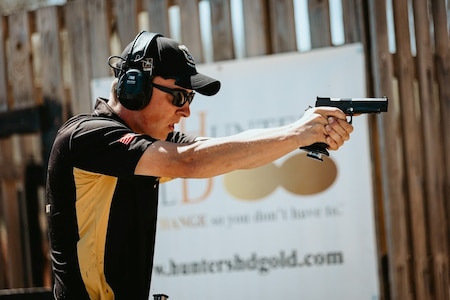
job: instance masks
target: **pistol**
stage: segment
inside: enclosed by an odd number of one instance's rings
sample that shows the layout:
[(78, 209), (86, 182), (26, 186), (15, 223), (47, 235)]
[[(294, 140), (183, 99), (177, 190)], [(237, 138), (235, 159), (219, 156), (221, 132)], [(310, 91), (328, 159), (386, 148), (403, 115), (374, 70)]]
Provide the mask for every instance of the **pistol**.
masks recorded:
[[(388, 108), (388, 97), (374, 98), (337, 98), (317, 97), (315, 107), (325, 106), (334, 107), (341, 109), (346, 115), (350, 117), (349, 123), (351, 124), (353, 115), (366, 114), (371, 114), (376, 113), (387, 112)], [(329, 152), (327, 151), (328, 145), (325, 143), (315, 143), (309, 146), (299, 148), (306, 151), (307, 151), (307, 156), (318, 160), (323, 161), (322, 156), (324, 155), (329, 156)]]

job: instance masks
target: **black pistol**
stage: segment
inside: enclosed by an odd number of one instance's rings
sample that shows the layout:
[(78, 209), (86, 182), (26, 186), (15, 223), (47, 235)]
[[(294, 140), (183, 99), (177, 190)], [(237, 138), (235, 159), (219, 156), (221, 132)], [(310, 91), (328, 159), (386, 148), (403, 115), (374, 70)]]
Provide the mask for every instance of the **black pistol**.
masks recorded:
[[(350, 117), (349, 123), (351, 124), (353, 115), (362, 114), (388, 112), (388, 97), (374, 98), (337, 98), (321, 97), (317, 97), (315, 107), (325, 106), (334, 107), (341, 109), (346, 115)], [(327, 151), (328, 145), (325, 143), (315, 143), (309, 146), (299, 148), (306, 151), (308, 151), (307, 156), (318, 160), (323, 161), (322, 156), (324, 155), (329, 156), (329, 152)]]

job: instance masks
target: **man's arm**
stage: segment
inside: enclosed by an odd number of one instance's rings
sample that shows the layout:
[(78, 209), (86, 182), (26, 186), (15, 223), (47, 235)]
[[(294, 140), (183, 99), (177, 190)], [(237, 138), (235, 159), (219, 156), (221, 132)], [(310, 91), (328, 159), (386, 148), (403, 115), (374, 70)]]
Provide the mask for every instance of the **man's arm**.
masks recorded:
[(205, 178), (223, 174), (238, 169), (253, 168), (261, 166), (277, 159), (300, 147), (310, 145), (316, 142), (323, 142), (328, 144), (330, 150), (336, 150), (349, 138), (349, 134), (353, 131), (352, 125), (347, 122), (345, 114), (337, 108), (325, 107), (309, 109), (301, 119), (289, 125), (274, 128), (249, 130), (232, 136), (207, 139), (188, 144), (178, 144), (162, 141), (158, 141), (151, 145), (144, 153), (138, 163), (135, 170), (135, 175), (148, 175), (160, 177)]

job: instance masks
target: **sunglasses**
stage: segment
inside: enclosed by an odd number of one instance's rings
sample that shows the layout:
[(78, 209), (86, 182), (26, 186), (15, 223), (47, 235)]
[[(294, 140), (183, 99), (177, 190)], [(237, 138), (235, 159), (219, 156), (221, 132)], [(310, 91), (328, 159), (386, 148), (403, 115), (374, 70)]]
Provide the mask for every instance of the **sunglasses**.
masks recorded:
[(191, 92), (189, 93), (186, 91), (182, 89), (173, 89), (166, 87), (153, 83), (153, 87), (154, 87), (173, 96), (172, 104), (175, 106), (179, 107), (183, 107), (186, 102), (190, 103), (192, 102), (195, 95), (195, 92)]

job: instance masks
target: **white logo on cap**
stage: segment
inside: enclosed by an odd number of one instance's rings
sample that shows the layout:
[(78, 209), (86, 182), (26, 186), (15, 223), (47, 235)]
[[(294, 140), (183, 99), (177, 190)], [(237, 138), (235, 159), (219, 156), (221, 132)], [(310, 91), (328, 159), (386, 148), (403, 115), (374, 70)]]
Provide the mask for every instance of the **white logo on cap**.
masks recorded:
[(183, 52), (187, 62), (191, 67), (195, 67), (195, 62), (193, 57), (189, 52), (188, 48), (184, 45), (179, 45), (178, 48)]
[(142, 67), (143, 71), (151, 72), (153, 68), (153, 58), (144, 58), (142, 61)]

